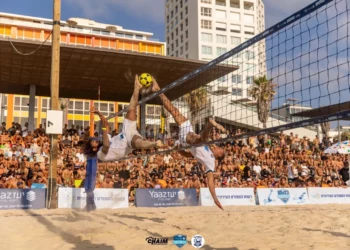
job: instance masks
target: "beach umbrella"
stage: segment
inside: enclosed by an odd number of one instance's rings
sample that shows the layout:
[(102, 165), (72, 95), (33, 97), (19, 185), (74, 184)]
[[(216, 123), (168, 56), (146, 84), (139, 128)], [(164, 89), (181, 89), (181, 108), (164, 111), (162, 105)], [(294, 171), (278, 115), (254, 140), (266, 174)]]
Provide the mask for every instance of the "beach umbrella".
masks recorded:
[(350, 154), (350, 142), (348, 139), (347, 141), (339, 142), (333, 145), (325, 150), (324, 149), (324, 153), (333, 154), (339, 153), (340, 154)]

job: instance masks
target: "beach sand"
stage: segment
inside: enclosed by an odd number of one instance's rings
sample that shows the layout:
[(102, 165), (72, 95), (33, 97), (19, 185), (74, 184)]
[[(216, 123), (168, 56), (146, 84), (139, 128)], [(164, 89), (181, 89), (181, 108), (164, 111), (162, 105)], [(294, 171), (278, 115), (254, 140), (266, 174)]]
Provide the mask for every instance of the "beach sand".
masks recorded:
[[(192, 235), (199, 234), (205, 238), (205, 246), (200, 249), (208, 250), (215, 249), (219, 250), (250, 249), (277, 249), (290, 250), (313, 249), (317, 250), (328, 249), (350, 249), (350, 205), (306, 205), (304, 206), (282, 207), (226, 207), (224, 212), (214, 207), (149, 208), (139, 208), (131, 207), (127, 209), (109, 210), (99, 210), (89, 213), (77, 210), (66, 209), (46, 210), (12, 210), (0, 211), (1, 229), (0, 228), (1, 249), (29, 250), (34, 249), (58, 249), (62, 250), (69, 249), (83, 250), (88, 249), (120, 250), (127, 249), (135, 250), (152, 249), (179, 249), (178, 247), (172, 244), (172, 237), (177, 234), (183, 234), (187, 236), (188, 243), (180, 249), (196, 249), (190, 243)], [(145, 239), (150, 236), (159, 237), (169, 237), (169, 245), (161, 246), (149, 245)]]

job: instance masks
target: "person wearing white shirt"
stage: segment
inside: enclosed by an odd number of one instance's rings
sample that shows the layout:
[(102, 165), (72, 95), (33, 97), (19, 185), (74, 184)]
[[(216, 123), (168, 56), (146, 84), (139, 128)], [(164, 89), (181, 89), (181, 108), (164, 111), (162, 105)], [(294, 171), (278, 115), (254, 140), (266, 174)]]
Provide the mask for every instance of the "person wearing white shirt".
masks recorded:
[(79, 160), (80, 164), (81, 163), (85, 162), (86, 159), (84, 153), (83, 154), (83, 149), (80, 149), (80, 152), (76, 154), (76, 156)]
[(255, 173), (259, 176), (260, 176), (261, 168), (261, 167), (258, 162), (255, 162), (254, 166), (253, 167), (253, 171), (255, 171)]
[(170, 154), (166, 154), (163, 159), (165, 164), (169, 164), (170, 163), (170, 159), (174, 159), (173, 158)]

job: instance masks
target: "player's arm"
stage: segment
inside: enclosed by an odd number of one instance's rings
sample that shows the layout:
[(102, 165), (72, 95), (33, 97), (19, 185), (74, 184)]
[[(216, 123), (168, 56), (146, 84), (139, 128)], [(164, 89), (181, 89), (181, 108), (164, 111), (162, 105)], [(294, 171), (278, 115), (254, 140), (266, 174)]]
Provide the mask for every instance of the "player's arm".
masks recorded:
[[(99, 116), (101, 121), (102, 121), (102, 139), (103, 143), (102, 152), (103, 154), (107, 154), (109, 150), (110, 144), (108, 135), (109, 131), (109, 127), (108, 120), (103, 116), (101, 112), (98, 111), (92, 106), (90, 110), (90, 112), (92, 112), (98, 115)], [(92, 129), (94, 128), (89, 128)]]
[(213, 172), (211, 171), (209, 172), (207, 172), (208, 183), (208, 187), (215, 204), (221, 209), (224, 210), (221, 204), (216, 195), (215, 188)]
[(182, 155), (184, 157), (188, 158), (193, 157), (192, 153), (189, 152), (184, 150), (180, 150), (182, 151), (178, 151), (180, 155)]

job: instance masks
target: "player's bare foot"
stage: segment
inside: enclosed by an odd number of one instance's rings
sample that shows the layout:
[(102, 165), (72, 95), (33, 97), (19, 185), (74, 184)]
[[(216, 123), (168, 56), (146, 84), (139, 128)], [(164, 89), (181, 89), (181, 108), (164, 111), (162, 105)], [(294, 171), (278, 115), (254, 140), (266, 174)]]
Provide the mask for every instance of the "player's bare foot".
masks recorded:
[(152, 77), (152, 92), (156, 92), (160, 90), (160, 88), (156, 80)]
[(223, 133), (226, 133), (226, 129), (221, 125), (217, 123), (216, 122), (213, 118), (209, 118), (209, 123), (214, 127)]
[(156, 143), (156, 147), (158, 148), (162, 148), (164, 146), (161, 140), (157, 140)]

